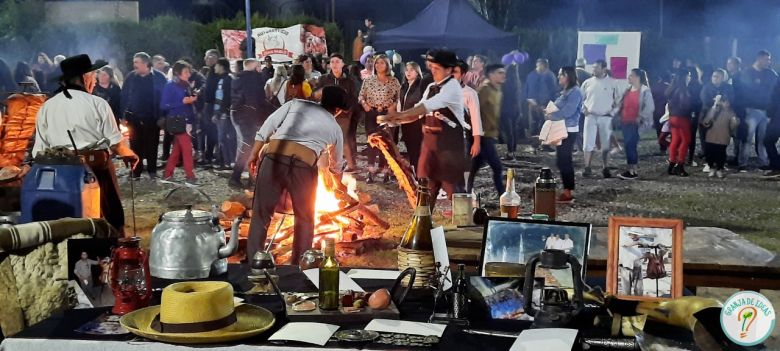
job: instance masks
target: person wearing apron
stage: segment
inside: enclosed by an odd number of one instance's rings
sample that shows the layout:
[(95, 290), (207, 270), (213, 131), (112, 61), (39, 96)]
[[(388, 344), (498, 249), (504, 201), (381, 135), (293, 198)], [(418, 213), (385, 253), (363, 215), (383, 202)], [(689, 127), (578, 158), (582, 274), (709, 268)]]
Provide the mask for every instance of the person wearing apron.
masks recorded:
[(417, 166), (417, 178), (428, 178), (431, 194), (436, 197), (442, 188), (450, 199), (458, 186), (464, 182), (464, 173), (470, 165), (470, 161), (465, 152), (465, 130), (469, 129), (464, 119), (463, 95), (459, 82), (452, 77), (453, 68), (457, 65), (457, 57), (453, 52), (442, 50), (431, 50), (426, 58), (434, 81), (427, 88), (420, 103), (413, 108), (400, 112), (389, 111), (387, 115), (378, 117), (376, 122), (391, 125), (412, 123), (423, 118), (423, 139), (421, 151)]
[(349, 108), (346, 90), (336, 86), (327, 86), (322, 89), (321, 103), (298, 99), (294, 99), (286, 103), (270, 115), (257, 133), (249, 162), (251, 176), (256, 175), (255, 188), (247, 249), (247, 259), (250, 263), (256, 252), (261, 251), (266, 240), (267, 232), (277, 204), (285, 191), (289, 193), (295, 218), (293, 246), (290, 264), (297, 265), (302, 254), (311, 248), (314, 235), (316, 190), (318, 181), (318, 159), (326, 150), (329, 155), (329, 169), (336, 179), (335, 185), (343, 192), (347, 188), (340, 183), (343, 166), (343, 134), (335, 118)]

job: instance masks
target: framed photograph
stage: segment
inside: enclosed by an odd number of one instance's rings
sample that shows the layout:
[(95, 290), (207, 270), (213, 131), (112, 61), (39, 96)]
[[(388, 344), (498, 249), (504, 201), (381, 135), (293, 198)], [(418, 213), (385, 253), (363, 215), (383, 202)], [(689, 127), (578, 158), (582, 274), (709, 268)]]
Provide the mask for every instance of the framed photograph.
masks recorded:
[(111, 252), (113, 247), (117, 246), (117, 238), (85, 238), (83, 239), (69, 239), (67, 243), (68, 257), (68, 266), (69, 280), (75, 280), (90, 301), (94, 307), (109, 306), (113, 306), (114, 302), (114, 297), (110, 288), (109, 275), (109, 270), (111, 262)]
[[(557, 249), (562, 250), (574, 256), (582, 266), (582, 276), (584, 280), (590, 241), (591, 225), (586, 223), (547, 221), (524, 219), (513, 219), (497, 217), (490, 217), (484, 227), (483, 242), (480, 263), (480, 272), (483, 277), (517, 277), (525, 275), (525, 264), (534, 255), (545, 249)], [(567, 277), (549, 277), (547, 285), (555, 285), (563, 287), (572, 287), (571, 275)]]
[(622, 299), (631, 300), (663, 300), (676, 298), (682, 296), (683, 286), (682, 272), (683, 264), (682, 256), (683, 246), (683, 221), (674, 219), (628, 218), (623, 217), (610, 217), (609, 222), (609, 233), (607, 275), (607, 291)]

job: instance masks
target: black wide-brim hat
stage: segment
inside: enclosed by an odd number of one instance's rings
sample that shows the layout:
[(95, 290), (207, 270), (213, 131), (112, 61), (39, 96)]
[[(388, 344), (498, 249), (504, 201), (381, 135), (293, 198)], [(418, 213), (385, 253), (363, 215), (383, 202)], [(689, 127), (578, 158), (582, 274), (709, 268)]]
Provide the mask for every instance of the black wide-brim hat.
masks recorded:
[(426, 58), (427, 61), (438, 64), (444, 67), (455, 67), (457, 64), (457, 56), (454, 52), (445, 50), (432, 50), (427, 53)]
[(326, 108), (331, 107), (335, 107), (343, 110), (347, 110), (349, 106), (348, 101), (348, 97), (346, 92), (343, 88), (336, 86), (327, 86), (322, 89), (321, 105)]
[(88, 54), (81, 54), (76, 56), (68, 57), (60, 63), (60, 75), (53, 77), (53, 80), (58, 81), (63, 81), (94, 71), (103, 67), (108, 63), (100, 59), (93, 64)]

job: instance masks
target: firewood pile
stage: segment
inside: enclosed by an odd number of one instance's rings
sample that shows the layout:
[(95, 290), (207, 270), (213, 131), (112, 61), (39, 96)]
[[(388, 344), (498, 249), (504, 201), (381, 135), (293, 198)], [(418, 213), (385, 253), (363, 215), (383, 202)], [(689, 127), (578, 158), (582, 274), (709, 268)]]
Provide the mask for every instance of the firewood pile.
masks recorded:
[[(379, 242), (386, 230), (390, 228), (390, 224), (379, 216), (379, 206), (373, 203), (370, 195), (366, 193), (358, 193), (354, 196), (327, 189), (326, 182), (320, 178), (315, 218), (315, 223), (313, 247), (318, 248), (321, 240), (327, 237), (332, 237), (337, 241), (337, 255), (359, 255), (364, 252), (380, 248)], [(289, 206), (277, 206), (277, 210), (282, 212), (275, 214), (269, 226), (266, 247), (269, 245), (278, 263), (285, 262), (291, 253), (294, 234), (294, 214), (284, 214), (293, 212), (280, 209)], [(249, 234), (249, 225), (252, 215), (251, 205), (254, 193), (246, 190), (244, 193), (231, 196), (228, 200), (222, 203), (220, 210), (220, 223), (226, 231), (230, 230), (231, 222), (240, 215), (244, 217), (239, 227), (240, 240), (245, 241)], [(320, 206), (321, 202), (337, 203), (337, 206)]]

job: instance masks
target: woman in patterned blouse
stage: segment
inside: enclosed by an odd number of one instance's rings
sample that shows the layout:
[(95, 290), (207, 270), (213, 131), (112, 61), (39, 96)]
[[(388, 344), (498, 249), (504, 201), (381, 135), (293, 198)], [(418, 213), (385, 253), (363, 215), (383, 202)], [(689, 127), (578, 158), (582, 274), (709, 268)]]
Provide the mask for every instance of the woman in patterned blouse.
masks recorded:
[[(376, 116), (386, 114), (389, 109), (395, 111), (400, 94), (400, 84), (393, 74), (389, 58), (385, 54), (381, 54), (375, 57), (373, 75), (365, 79), (362, 85), (359, 95), (359, 101), (365, 112), (365, 127), (367, 136), (377, 131), (380, 128), (376, 122)], [(371, 147), (368, 151), (368, 174), (366, 180), (368, 183), (373, 182), (378, 170), (376, 166), (376, 159), (380, 158), (379, 162), (382, 169), (383, 181), (389, 182), (389, 174), (386, 160), (380, 156), (380, 150)]]

